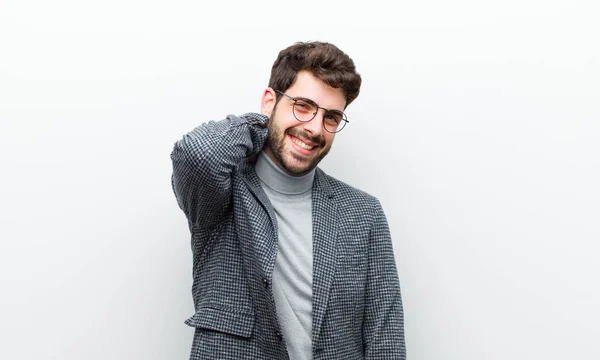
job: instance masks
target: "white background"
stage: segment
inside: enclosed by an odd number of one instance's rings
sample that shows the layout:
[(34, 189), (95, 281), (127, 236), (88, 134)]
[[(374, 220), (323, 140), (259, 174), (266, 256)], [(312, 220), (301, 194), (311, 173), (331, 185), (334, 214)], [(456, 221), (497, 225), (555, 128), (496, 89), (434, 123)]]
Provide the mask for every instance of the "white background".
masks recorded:
[(259, 109), (259, 101), (278, 51), (299, 40), (330, 40), (353, 58), (365, 82), (360, 96), (348, 109), (351, 124), (338, 135), (332, 151), (321, 167), (327, 172), (378, 197), (386, 210), (393, 236), (404, 300), (407, 347), (410, 359), (524, 359), (600, 359), (600, 264), (598, 260), (600, 233), (600, 13), (595, 1), (481, 1), (325, 2), (264, 1), (232, 2), (111, 0), (107, 1), (0, 1), (0, 359), (187, 359), (193, 331), (182, 322), (192, 314), (190, 242), (186, 222), (171, 192), (169, 156), (174, 142), (199, 123)]

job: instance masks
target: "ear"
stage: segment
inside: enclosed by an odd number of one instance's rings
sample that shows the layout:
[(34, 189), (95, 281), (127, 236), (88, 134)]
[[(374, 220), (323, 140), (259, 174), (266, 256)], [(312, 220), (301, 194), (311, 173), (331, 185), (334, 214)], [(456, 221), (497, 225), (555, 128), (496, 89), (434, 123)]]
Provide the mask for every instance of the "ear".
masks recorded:
[(261, 104), (261, 113), (264, 115), (268, 116), (270, 118), (276, 102), (276, 94), (274, 90), (272, 88), (268, 87), (268, 88), (264, 90), (262, 97)]

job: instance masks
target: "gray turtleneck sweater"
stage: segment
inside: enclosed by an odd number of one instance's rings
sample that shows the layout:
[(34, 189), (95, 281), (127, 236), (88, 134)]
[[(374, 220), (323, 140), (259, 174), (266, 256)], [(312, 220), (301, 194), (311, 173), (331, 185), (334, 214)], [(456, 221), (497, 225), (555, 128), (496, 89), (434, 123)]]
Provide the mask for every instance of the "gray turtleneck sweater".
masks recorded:
[(291, 360), (312, 360), (312, 287), (313, 265), (312, 222), (312, 205), (311, 192), (315, 171), (302, 176), (291, 176), (278, 167), (265, 153), (261, 152), (255, 166), (256, 172), (261, 182), (262, 187), (267, 195), (274, 209), (277, 220), (278, 234), (278, 250), (273, 274), (272, 287), (277, 313), (289, 355)]

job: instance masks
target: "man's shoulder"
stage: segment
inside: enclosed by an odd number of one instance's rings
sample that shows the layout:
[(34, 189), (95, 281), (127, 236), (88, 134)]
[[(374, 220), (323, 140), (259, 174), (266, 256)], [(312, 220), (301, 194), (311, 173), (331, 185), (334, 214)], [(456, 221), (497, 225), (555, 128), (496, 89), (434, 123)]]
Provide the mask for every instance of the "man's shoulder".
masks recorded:
[(372, 207), (380, 207), (379, 199), (374, 196), (341, 180), (329, 175), (319, 168), (317, 168), (321, 175), (329, 185), (332, 195), (336, 198), (338, 203), (349, 206)]

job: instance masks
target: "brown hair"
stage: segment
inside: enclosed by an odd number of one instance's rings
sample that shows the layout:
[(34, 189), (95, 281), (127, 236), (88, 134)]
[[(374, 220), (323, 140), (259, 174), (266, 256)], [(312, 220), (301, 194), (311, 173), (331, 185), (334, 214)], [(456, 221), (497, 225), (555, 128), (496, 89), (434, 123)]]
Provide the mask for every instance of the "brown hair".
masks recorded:
[(308, 70), (315, 76), (333, 88), (342, 88), (346, 99), (346, 108), (359, 94), (361, 83), (361, 77), (356, 71), (354, 63), (352, 59), (333, 44), (322, 42), (298, 42), (293, 45), (285, 49), (281, 50), (273, 65), (269, 82), (269, 86), (275, 90), (285, 91), (292, 86), (299, 71)]

